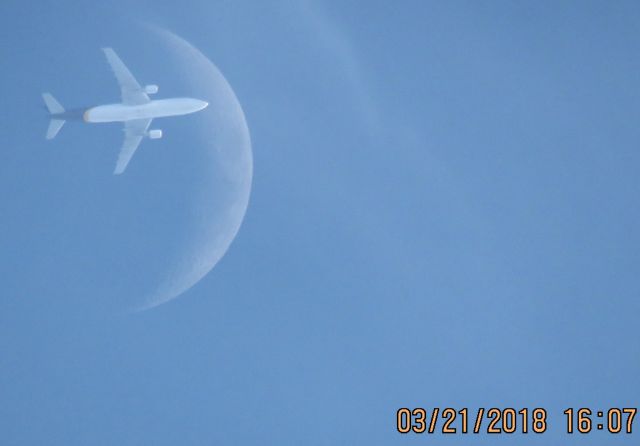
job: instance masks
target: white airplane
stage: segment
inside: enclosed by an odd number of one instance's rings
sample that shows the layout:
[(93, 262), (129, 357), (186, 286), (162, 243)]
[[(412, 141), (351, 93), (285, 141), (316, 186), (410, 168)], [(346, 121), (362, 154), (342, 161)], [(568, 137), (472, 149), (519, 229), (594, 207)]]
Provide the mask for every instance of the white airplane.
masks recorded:
[(157, 100), (150, 100), (148, 95), (158, 93), (158, 85), (146, 85), (143, 89), (112, 48), (102, 48), (118, 82), (121, 90), (121, 103), (102, 105), (80, 110), (65, 110), (55, 98), (49, 93), (43, 93), (43, 98), (51, 118), (46, 136), (47, 139), (53, 139), (61, 129), (66, 120), (82, 120), (88, 123), (123, 122), (124, 126), (125, 139), (119, 154), (114, 174), (119, 174), (123, 173), (137, 148), (145, 136), (151, 139), (157, 139), (162, 137), (162, 129), (147, 130), (154, 118), (184, 115), (199, 111), (207, 107), (208, 103), (201, 100), (189, 98), (176, 98)]

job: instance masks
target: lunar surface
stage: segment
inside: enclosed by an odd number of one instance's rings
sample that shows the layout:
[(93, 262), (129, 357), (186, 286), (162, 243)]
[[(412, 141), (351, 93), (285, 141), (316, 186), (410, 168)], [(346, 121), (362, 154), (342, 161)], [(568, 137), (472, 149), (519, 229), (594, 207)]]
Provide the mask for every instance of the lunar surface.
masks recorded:
[[(99, 48), (107, 44), (114, 47), (141, 85), (159, 84), (157, 99), (172, 97), (196, 97), (210, 103), (208, 108), (192, 115), (155, 119), (150, 128), (163, 130), (163, 139), (144, 140), (123, 175), (111, 175), (122, 141), (121, 125), (68, 123), (53, 142), (43, 137), (48, 121), (47, 112), (34, 106), (15, 119), (27, 126), (11, 125), (6, 136), (15, 147), (6, 158), (0, 178), (0, 196), (12, 193), (11, 199), (3, 198), (5, 215), (0, 240), (6, 260), (0, 264), (7, 292), (16, 301), (37, 307), (50, 306), (79, 314), (135, 311), (154, 307), (180, 296), (212, 270), (228, 250), (243, 221), (250, 195), (253, 165), (250, 138), (243, 111), (231, 87), (214, 64), (189, 42), (166, 30), (146, 26), (136, 29), (125, 24), (120, 30), (112, 27), (74, 51), (55, 53), (57, 58), (33, 85), (28, 85), (37, 99), (40, 91), (50, 90), (69, 109), (120, 100), (120, 89)], [(74, 42), (61, 36), (52, 45), (58, 48), (73, 48)], [(31, 57), (46, 59), (49, 50), (46, 46)], [(26, 275), (34, 280), (18, 280)]]
[(145, 296), (141, 304), (135, 309), (146, 309), (159, 305), (180, 295), (195, 284), (214, 268), (229, 248), (239, 229), (247, 209), (251, 187), (253, 165), (249, 132), (241, 106), (228, 82), (214, 64), (190, 43), (171, 32), (151, 26), (150, 31), (168, 48), (171, 61), (182, 70), (184, 78), (194, 92), (211, 104), (197, 130), (203, 150), (201, 178), (195, 191), (188, 234), (182, 242), (183, 246), (174, 254), (175, 264), (170, 266), (165, 276), (154, 290)]

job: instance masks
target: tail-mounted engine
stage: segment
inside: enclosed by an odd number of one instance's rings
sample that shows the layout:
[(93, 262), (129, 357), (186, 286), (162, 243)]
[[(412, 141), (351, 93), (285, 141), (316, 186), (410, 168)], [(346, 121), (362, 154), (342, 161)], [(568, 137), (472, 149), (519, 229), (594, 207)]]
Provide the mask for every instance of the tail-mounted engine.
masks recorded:
[(154, 130), (150, 130), (147, 132), (147, 136), (151, 139), (158, 139), (162, 138), (163, 132), (162, 134), (162, 130), (158, 129), (152, 129)]
[(159, 89), (158, 85), (152, 84), (148, 85), (147, 84), (144, 88), (144, 92), (147, 94), (155, 94), (157, 93)]

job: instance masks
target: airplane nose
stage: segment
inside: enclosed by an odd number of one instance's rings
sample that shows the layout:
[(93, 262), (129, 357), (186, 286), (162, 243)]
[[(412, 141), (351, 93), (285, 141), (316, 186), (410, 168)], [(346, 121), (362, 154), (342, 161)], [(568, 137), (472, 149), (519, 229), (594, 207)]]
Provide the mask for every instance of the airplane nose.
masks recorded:
[(205, 108), (209, 105), (209, 103), (205, 101), (193, 98), (187, 98), (184, 103), (186, 108), (187, 107), (190, 111), (189, 112), (191, 113), (203, 110)]
[(195, 99), (191, 100), (193, 101), (192, 103), (195, 110), (198, 111), (205, 109), (209, 104), (208, 102), (201, 100)]

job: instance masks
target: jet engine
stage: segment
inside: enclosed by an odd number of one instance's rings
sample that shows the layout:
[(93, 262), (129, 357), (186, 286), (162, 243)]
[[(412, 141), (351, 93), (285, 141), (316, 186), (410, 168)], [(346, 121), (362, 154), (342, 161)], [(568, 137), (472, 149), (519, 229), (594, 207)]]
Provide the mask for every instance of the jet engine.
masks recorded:
[(154, 130), (149, 130), (147, 134), (150, 139), (158, 139), (162, 138), (162, 130), (158, 129), (152, 129)]
[(158, 85), (152, 84), (148, 85), (147, 84), (144, 88), (144, 92), (147, 94), (155, 94), (157, 93), (159, 89)]

